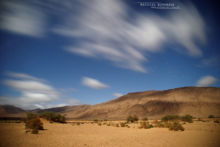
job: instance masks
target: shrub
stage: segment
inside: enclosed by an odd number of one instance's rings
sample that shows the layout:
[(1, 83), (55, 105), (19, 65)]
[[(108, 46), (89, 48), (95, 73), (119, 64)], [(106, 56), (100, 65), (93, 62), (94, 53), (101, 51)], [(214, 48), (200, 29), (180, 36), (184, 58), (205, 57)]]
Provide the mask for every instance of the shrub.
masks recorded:
[(167, 115), (163, 117), (162, 116), (162, 121), (167, 121), (178, 120), (180, 117), (177, 115)]
[(181, 130), (179, 131), (184, 131), (184, 130), (183, 126), (178, 122), (177, 121), (169, 123), (169, 127), (168, 125), (169, 130), (177, 131)]
[(148, 122), (140, 122), (140, 124), (139, 128), (150, 129), (148, 128), (153, 128), (153, 125)]
[(181, 120), (185, 122), (192, 123), (194, 121), (192, 119), (194, 118), (190, 115), (186, 115), (184, 116), (183, 117), (182, 115)]
[(99, 121), (96, 119), (92, 120), (96, 123)]
[(114, 126), (119, 127), (119, 124), (118, 123)]
[(215, 116), (213, 115), (209, 115), (208, 118), (215, 118)]
[(155, 128), (156, 127), (163, 128), (167, 126), (167, 122), (164, 122), (156, 120), (153, 122)]
[(50, 121), (51, 122), (65, 123), (66, 121), (65, 116), (62, 115), (58, 113), (52, 112), (44, 112), (40, 114), (40, 117), (44, 118)]
[(135, 115), (133, 116), (129, 116), (128, 115), (127, 120), (128, 124), (130, 121), (132, 123), (139, 120), (137, 116)]
[(103, 124), (100, 122), (97, 124), (100, 126)]
[(120, 122), (120, 126), (123, 127), (127, 126), (126, 125), (126, 123)]
[(35, 118), (31, 118), (33, 119), (26, 120), (25, 124), (25, 128), (28, 129), (30, 129), (33, 134), (38, 134), (38, 130), (43, 130), (43, 124), (39, 118), (37, 117)]
[(27, 112), (26, 120), (30, 120), (34, 118), (37, 118), (39, 116), (37, 114), (29, 112), (28, 114)]

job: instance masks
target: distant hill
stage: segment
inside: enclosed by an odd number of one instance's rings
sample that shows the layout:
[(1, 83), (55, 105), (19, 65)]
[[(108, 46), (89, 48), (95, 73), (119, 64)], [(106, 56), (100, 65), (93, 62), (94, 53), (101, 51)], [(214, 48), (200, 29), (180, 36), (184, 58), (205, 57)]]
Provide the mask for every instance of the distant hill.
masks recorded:
[(26, 111), (20, 108), (10, 105), (0, 105), (0, 117), (22, 117), (26, 116)]
[(141, 92), (129, 93), (116, 99), (109, 101), (105, 103), (94, 105), (88, 105), (68, 106), (35, 111), (38, 112), (49, 111), (58, 112), (66, 115), (66, 117), (76, 119), (117, 119), (115, 120), (126, 119), (130, 115), (136, 115), (141, 118), (147, 117), (150, 118), (160, 118), (164, 115), (169, 114), (175, 114), (179, 115), (190, 114), (197, 117), (206, 117), (211, 114), (216, 116), (220, 116), (220, 88), (210, 87), (185, 87), (183, 88), (179, 88), (167, 90), (157, 91), (147, 91)]

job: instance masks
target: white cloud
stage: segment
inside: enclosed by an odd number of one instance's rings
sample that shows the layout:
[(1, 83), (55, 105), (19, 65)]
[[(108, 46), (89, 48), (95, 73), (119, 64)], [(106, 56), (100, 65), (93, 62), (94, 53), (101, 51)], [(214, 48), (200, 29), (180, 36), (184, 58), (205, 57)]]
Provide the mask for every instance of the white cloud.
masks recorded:
[(124, 95), (120, 93), (114, 93), (113, 95), (116, 97), (120, 97)]
[[(66, 101), (64, 93), (60, 92), (58, 92), (58, 90), (52, 86), (46, 83), (45, 80), (37, 78), (27, 74), (19, 73), (7, 72), (7, 75), (11, 78), (15, 78), (17, 79), (12, 79), (4, 80), (3, 83), (4, 84), (15, 90), (19, 92), (21, 94), (18, 96), (0, 96), (0, 104), (9, 104), (24, 108), (25, 109), (44, 108), (48, 108), (54, 106), (61, 106), (62, 103)], [(53, 104), (54, 102), (59, 100), (60, 97), (64, 98), (60, 104)], [(75, 100), (75, 104), (80, 104), (79, 100), (75, 99), (72, 98), (72, 100), (71, 104), (74, 104), (73, 100)]]
[(4, 30), (11, 31), (11, 32), (21, 34), (35, 37), (39, 37), (43, 35), (44, 34), (45, 22), (45, 14), (42, 13), (42, 10), (39, 9), (32, 4), (25, 3), (21, 1), (5, 1), (3, 4), (4, 7), (6, 11), (3, 11), (0, 15), (1, 20), (0, 24), (0, 28)]
[[(122, 1), (114, 0), (109, 1), (107, 0), (92, 0), (90, 3), (82, 1), (77, 4), (78, 8), (75, 13), (70, 12), (66, 19), (68, 23), (64, 23), (53, 29), (54, 32), (75, 39), (79, 39), (77, 44), (71, 45), (66, 47), (66, 50), (72, 53), (92, 58), (99, 58), (113, 62), (116, 66), (142, 72), (148, 72), (144, 64), (147, 60), (146, 54), (159, 52), (166, 43), (177, 43), (183, 46), (187, 50), (189, 55), (194, 56), (202, 56), (202, 52), (196, 43), (205, 43), (206, 39), (205, 34), (205, 24), (197, 9), (192, 4), (184, 5), (180, 5), (181, 9), (169, 12), (171, 14), (161, 16), (154, 14), (139, 13), (132, 10)], [(133, 14), (133, 19), (129, 18), (129, 14)]]
[(206, 87), (214, 84), (218, 81), (217, 80), (215, 77), (211, 76), (206, 76), (202, 77), (198, 80), (197, 85), (197, 86), (202, 87)]
[(110, 87), (109, 86), (95, 79), (87, 77), (83, 77), (82, 82), (82, 84), (88, 87), (95, 89), (102, 89)]
[(23, 73), (11, 72), (6, 72), (6, 76), (7, 74), (8, 76), (20, 79), (26, 79), (40, 81), (45, 81), (43, 79), (37, 78)]

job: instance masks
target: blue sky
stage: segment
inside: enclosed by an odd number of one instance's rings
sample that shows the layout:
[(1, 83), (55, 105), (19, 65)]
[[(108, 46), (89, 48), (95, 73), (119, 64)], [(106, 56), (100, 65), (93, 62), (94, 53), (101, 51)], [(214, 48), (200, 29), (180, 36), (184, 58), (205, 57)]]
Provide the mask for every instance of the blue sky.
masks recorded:
[(220, 67), (219, 34), (217, 8), (213, 3), (207, 3), (199, 1), (187, 2), (176, 1), (124, 0), (92, 0), (88, 1), (72, 0), (55, 1), (43, 0), (25, 1), (5, 0), (2, 3), (3, 9), (0, 15), (1, 20), (0, 27), (0, 104), (12, 104), (27, 109), (44, 108), (67, 105), (88, 104), (95, 104), (105, 102), (131, 92), (151, 90), (162, 90), (180, 87), (191, 86), (199, 86), (204, 87), (209, 86), (220, 87)]

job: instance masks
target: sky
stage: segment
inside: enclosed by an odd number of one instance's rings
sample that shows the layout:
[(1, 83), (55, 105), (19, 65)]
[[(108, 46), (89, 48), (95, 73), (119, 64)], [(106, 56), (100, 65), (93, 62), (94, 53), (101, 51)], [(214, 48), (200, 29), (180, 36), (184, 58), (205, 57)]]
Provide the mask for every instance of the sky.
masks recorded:
[(210, 86), (215, 87), (220, 87), (220, 76), (219, 25), (218, 6), (214, 3), (196, 0), (192, 1), (175, 1), (167, 0), (165, 1), (143, 0), (34, 0), (30, 1), (26, 0), (1, 0), (0, 23), (0, 104), (11, 104), (25, 109), (29, 109), (57, 107), (68, 105), (88, 104), (92, 105), (105, 102), (116, 98), (131, 92), (154, 90), (163, 90), (189, 86), (206, 87)]

